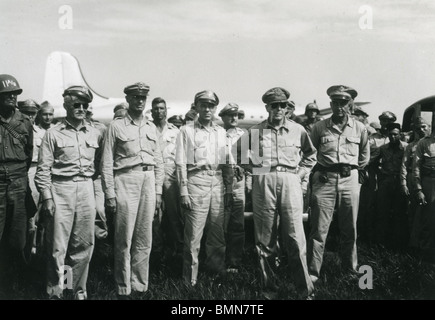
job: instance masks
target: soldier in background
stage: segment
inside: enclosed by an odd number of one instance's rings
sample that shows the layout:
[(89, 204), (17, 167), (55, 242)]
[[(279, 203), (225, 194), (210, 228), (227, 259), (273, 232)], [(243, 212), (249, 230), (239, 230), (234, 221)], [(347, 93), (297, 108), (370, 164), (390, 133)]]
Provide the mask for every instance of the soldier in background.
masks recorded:
[[(101, 240), (107, 238), (109, 231), (108, 223), (106, 218), (104, 202), (105, 202), (104, 193), (102, 189), (102, 185), (100, 172), (100, 168), (96, 168), (96, 173), (94, 177), (94, 191), (96, 208), (95, 229), (95, 235), (96, 239)], [(93, 127), (100, 131), (102, 137), (104, 137), (107, 127), (102, 123), (98, 121), (93, 119), (93, 108), (90, 104), (86, 112), (86, 121)], [(97, 162), (100, 163), (100, 159), (97, 159)], [(100, 156), (101, 152), (96, 155)]]
[(435, 262), (435, 174), (435, 132), (432, 121), (432, 132), (430, 136), (426, 136), (418, 142), (413, 161), (413, 173), (415, 180), (415, 187), (417, 202), (419, 207), (416, 213), (415, 221), (416, 243), (422, 258), (430, 262)]
[(320, 111), (319, 112), (319, 108), (317, 105), (315, 100), (313, 103), (310, 103), (306, 105), (305, 109), (305, 113), (304, 113), (307, 118), (306, 119), (302, 124), (309, 135), (314, 124), (318, 121), (317, 117)]
[(377, 180), (378, 184), (377, 199), (377, 211), (374, 223), (375, 227), (375, 235), (376, 243), (390, 247), (403, 248), (407, 245), (409, 237), (406, 213), (407, 209), (407, 201), (406, 197), (400, 196), (400, 172), (404, 153), (407, 143), (400, 140), (401, 126), (397, 123), (389, 123), (386, 127), (389, 138), (389, 142), (379, 148), (379, 156), (373, 160), (377, 168)]
[(183, 125), (183, 121), (182, 116), (178, 115), (174, 115), (167, 119), (167, 122), (174, 125), (179, 129)]
[(241, 162), (240, 156), (241, 154), (241, 138), (245, 131), (238, 127), (238, 116), (239, 106), (234, 103), (228, 103), (218, 114), (221, 118), (225, 129), (227, 133), (227, 146), (231, 153), (230, 157), (234, 172), (233, 185), (232, 189), (233, 193), (233, 201), (231, 207), (225, 207), (225, 220), (224, 224), (226, 240), (226, 260), (227, 272), (232, 273), (238, 273), (241, 266), (244, 252), (245, 236), (244, 220), (245, 202), (245, 174), (244, 169), (240, 166)]
[(416, 234), (414, 228), (414, 219), (417, 207), (416, 197), (415, 182), (412, 173), (412, 165), (417, 143), (426, 136), (430, 135), (430, 126), (422, 117), (418, 117), (414, 120), (413, 127), (413, 140), (409, 142), (405, 150), (402, 161), (400, 173), (401, 190), (401, 194), (405, 196), (408, 200), (408, 208), (407, 213), (410, 237), (409, 246), (416, 249), (417, 245), (415, 236)]
[(156, 261), (156, 267), (159, 267), (160, 261), (163, 257), (171, 268), (176, 271), (181, 270), (182, 266), (183, 243), (184, 231), (184, 223), (180, 205), (179, 190), (176, 175), (175, 155), (176, 149), (176, 142), (179, 131), (177, 127), (166, 120), (167, 112), (166, 102), (162, 97), (153, 98), (151, 113), (154, 123), (157, 129), (157, 136), (162, 154), (165, 172), (165, 177), (163, 183), (162, 197), (163, 199), (162, 204), (154, 218), (153, 225), (153, 244), (151, 262)]
[(1, 141), (0, 156), (0, 295), (6, 298), (10, 297), (14, 279), (23, 277), (24, 265), (24, 250), (26, 243), (26, 236), (28, 215), (25, 201), (28, 190), (28, 169), (31, 163), (33, 148), (33, 130), (31, 121), (17, 109), (17, 98), (23, 91), (14, 77), (7, 74), (0, 74), (0, 137)]
[[(37, 167), (39, 150), (44, 136), (47, 130), (54, 126), (53, 122), (54, 118), (54, 108), (48, 103), (42, 103), (35, 119), (35, 124), (33, 125), (34, 135), (34, 145), (32, 163), (29, 172), (29, 184), (32, 191), (32, 196), (36, 205), (40, 208), (40, 195), (36, 187), (34, 180)], [(36, 255), (38, 248), (41, 249), (45, 246), (44, 238), (46, 223), (41, 215), (39, 209), (37, 213), (30, 223), (30, 227), (34, 230), (29, 231), (29, 236), (33, 236), (31, 253)]]
[(383, 145), (389, 142), (388, 136), (388, 132), (386, 127), (388, 123), (392, 123), (396, 121), (396, 116), (391, 111), (384, 111), (379, 117), (381, 128), (379, 133), (374, 133), (369, 136), (370, 154), (370, 160), (368, 166), (364, 169), (367, 172), (365, 180), (361, 187), (360, 204), (358, 222), (358, 233), (361, 240), (370, 243), (376, 240), (375, 229), (375, 224), (377, 205), (376, 203), (378, 186), (377, 177), (377, 168), (374, 160), (379, 156), (379, 148)]
[(46, 290), (50, 299), (62, 299), (64, 286), (60, 279), (64, 274), (65, 266), (71, 267), (74, 299), (83, 300), (87, 299), (87, 280), (90, 262), (94, 248), (95, 202), (93, 180), (98, 164), (94, 161), (100, 158), (95, 154), (99, 151), (102, 141), (101, 132), (89, 125), (86, 121), (86, 111), (93, 98), (91, 91), (85, 86), (71, 86), (65, 90), (63, 94), (66, 117), (63, 122), (47, 130), (41, 143), (35, 180), (36, 185), (41, 195), (42, 204), (41, 213), (48, 219), (46, 232), (47, 250), (47, 281)]

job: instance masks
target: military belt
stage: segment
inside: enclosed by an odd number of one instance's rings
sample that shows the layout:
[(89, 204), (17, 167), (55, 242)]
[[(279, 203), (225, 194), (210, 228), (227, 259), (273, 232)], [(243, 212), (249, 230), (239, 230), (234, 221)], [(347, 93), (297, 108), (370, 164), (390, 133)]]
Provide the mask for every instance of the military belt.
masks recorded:
[(73, 182), (86, 181), (92, 179), (92, 177), (76, 175), (72, 176), (67, 176), (53, 175), (52, 180), (55, 181), (75, 181)]
[(287, 172), (296, 174), (297, 173), (297, 169), (292, 167), (279, 165), (277, 166), (271, 167), (270, 170), (272, 172)]

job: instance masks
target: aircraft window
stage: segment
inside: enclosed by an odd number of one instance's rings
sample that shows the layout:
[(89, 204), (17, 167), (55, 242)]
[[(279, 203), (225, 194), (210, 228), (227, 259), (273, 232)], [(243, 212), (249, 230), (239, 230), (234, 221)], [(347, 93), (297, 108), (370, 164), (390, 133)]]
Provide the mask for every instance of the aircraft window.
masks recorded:
[(431, 124), (432, 122), (432, 112), (422, 111), (421, 112), (421, 116), (427, 123)]

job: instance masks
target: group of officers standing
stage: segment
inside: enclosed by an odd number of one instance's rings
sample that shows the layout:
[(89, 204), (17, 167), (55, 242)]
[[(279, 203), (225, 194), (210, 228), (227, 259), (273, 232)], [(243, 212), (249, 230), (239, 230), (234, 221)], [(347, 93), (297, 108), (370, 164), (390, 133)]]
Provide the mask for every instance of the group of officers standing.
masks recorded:
[[(388, 218), (400, 223), (396, 207), (387, 207), (396, 204), (394, 184), (422, 208), (420, 227), (431, 233), (425, 248), (434, 249), (434, 212), (435, 141), (432, 136), (417, 143), (420, 132), (415, 129), (413, 142), (408, 145), (400, 140), (400, 126), (392, 121), (387, 125), (382, 122), (387, 112), (380, 116), (382, 132), (369, 135), (367, 125), (351, 116), (357, 91), (341, 84), (327, 89), (333, 116), (317, 122), (315, 105), (307, 106), (307, 121), (302, 125), (293, 120), (294, 105), (287, 90), (280, 87), (271, 88), (261, 97), (269, 118), (245, 131), (238, 127), (239, 105), (230, 102), (219, 112), (224, 128), (213, 121), (220, 98), (213, 92), (205, 89), (194, 96), (191, 121), (169, 123), (166, 118), (166, 101), (161, 98), (152, 99), (151, 121), (143, 115), (150, 87), (141, 81), (123, 88), (128, 106), (107, 127), (86, 116), (91, 114), (92, 92), (84, 86), (70, 86), (63, 94), (66, 118), (56, 125), (52, 125), (53, 111), (51, 105), (39, 106), (38, 123), (32, 124), (31, 101), (20, 108), (16, 98), (22, 91), (16, 79), (9, 75), (0, 75), (0, 209), (1, 271), (6, 277), (17, 270), (14, 264), (25, 259), (28, 230), (44, 223), (46, 259), (46, 291), (50, 299), (62, 299), (64, 286), (62, 282), (65, 266), (71, 267), (74, 299), (87, 299), (86, 285), (95, 239), (106, 237), (108, 229), (113, 235), (114, 277), (118, 299), (126, 299), (134, 292), (148, 291), (150, 255), (162, 246), (167, 249), (160, 251), (182, 270), (183, 281), (190, 286), (197, 285), (201, 245), (205, 247), (204, 269), (214, 274), (237, 273), (242, 264), (245, 237), (244, 216), (246, 199), (252, 198), (255, 244), (265, 298), (275, 297), (279, 286), (274, 272), (277, 254), (284, 253), (300, 299), (313, 299), (315, 285), (319, 279), (329, 227), (333, 220), (338, 221), (341, 241), (340, 255), (343, 268), (353, 274), (357, 273), (357, 219), (366, 236), (376, 224), (385, 235), (390, 227)], [(310, 203), (309, 234), (306, 238), (303, 222), (304, 201)], [(400, 171), (405, 149), (409, 151), (404, 172)], [(363, 207), (360, 196), (368, 207), (377, 202), (379, 211)], [(30, 208), (29, 194), (35, 195), (36, 208)]]

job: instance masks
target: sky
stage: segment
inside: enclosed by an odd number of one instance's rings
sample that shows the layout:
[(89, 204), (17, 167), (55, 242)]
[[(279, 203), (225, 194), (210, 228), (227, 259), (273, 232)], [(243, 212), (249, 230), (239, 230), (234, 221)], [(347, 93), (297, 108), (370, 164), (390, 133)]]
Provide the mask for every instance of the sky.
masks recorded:
[[(214, 90), (222, 102), (231, 102), (263, 105), (261, 97), (265, 91), (276, 86), (284, 87), (291, 93), (290, 99), (303, 106), (315, 99), (321, 109), (329, 107), (329, 99), (325, 92), (329, 86), (340, 84), (350, 86), (358, 91), (357, 101), (371, 101), (364, 108), (370, 115), (369, 120), (374, 121), (383, 111), (391, 110), (401, 119), (404, 109), (419, 99), (435, 94), (435, 0), (408, 1), (400, 0), (335, 0), (331, 1), (311, 0), (298, 1), (286, 0), (106, 0), (102, 1), (54, 0), (0, 0), (0, 46), (2, 54), (0, 72), (15, 76), (24, 90), (19, 99), (33, 98), (38, 101), (42, 98), (45, 64), (48, 54), (53, 51), (67, 51), (78, 58), (85, 78), (93, 89), (104, 96), (123, 97), (123, 87), (141, 80), (151, 86), (150, 97), (160, 96), (170, 100), (192, 101), (195, 93), (205, 89)], [(70, 16), (61, 8), (68, 5)], [(64, 29), (66, 21), (73, 29)]]

